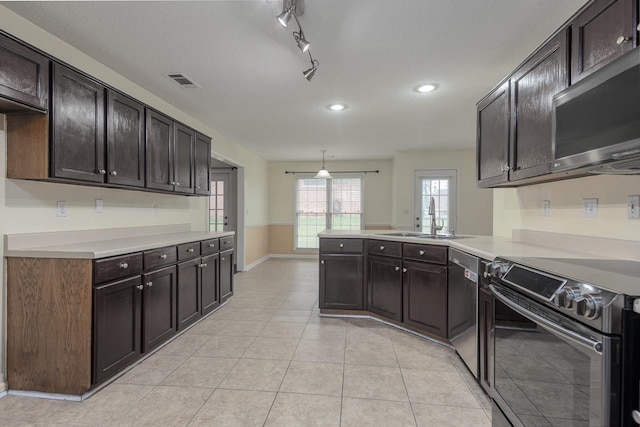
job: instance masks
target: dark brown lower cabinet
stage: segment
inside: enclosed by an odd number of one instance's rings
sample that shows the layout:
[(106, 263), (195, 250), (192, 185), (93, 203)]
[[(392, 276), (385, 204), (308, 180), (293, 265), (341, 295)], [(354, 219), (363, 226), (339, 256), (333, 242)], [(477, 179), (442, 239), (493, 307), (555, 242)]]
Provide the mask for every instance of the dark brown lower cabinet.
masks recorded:
[(228, 251), (220, 252), (219, 267), (220, 273), (219, 277), (220, 289), (221, 303), (225, 302), (229, 297), (233, 295), (233, 291), (234, 285), (233, 286), (234, 266), (234, 253), (233, 249)]
[(92, 382), (95, 384), (113, 375), (126, 367), (139, 357), (141, 353), (141, 335), (142, 277), (138, 276), (109, 283), (94, 288), (93, 337), (93, 367)]
[(364, 308), (363, 285), (363, 278), (364, 256), (361, 254), (342, 254), (338, 255), (320, 254), (320, 285), (319, 308), (324, 309), (361, 310)]
[(493, 346), (494, 324), (494, 308), (493, 295), (487, 289), (480, 289), (479, 294), (479, 338), (480, 382), (485, 391), (490, 394), (493, 386), (494, 368)]
[(402, 273), (401, 268), (402, 260), (398, 258), (375, 256), (370, 255), (368, 258), (368, 310), (397, 321), (402, 321)]
[(177, 269), (177, 330), (179, 331), (190, 325), (200, 318), (201, 314), (201, 304), (200, 277), (202, 266), (200, 258), (191, 260), (178, 264)]
[(164, 342), (176, 333), (177, 329), (176, 320), (176, 276), (177, 270), (175, 265), (170, 267), (157, 270), (143, 275), (144, 292), (143, 297), (143, 352), (146, 352)]
[(219, 306), (221, 302), (220, 293), (219, 281), (218, 277), (220, 272), (219, 263), (219, 255), (217, 254), (212, 255), (201, 258), (201, 262), (203, 266), (201, 269), (201, 291), (202, 307), (201, 311), (202, 315), (209, 313)]
[(447, 267), (443, 265), (437, 265), (426, 263), (403, 261), (403, 323), (412, 326), (445, 338), (447, 337)]

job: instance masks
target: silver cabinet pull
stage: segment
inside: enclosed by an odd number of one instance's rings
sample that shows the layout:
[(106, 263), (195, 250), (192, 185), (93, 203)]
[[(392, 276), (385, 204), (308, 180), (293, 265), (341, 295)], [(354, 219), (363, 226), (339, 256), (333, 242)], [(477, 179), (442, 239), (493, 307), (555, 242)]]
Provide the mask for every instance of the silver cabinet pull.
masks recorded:
[(175, 181), (171, 181), (170, 184), (172, 185), (176, 185), (176, 182)]
[(145, 285), (139, 284), (141, 285), (137, 285), (136, 288), (139, 290), (143, 290), (144, 286)]
[(194, 249), (193, 248), (189, 248), (188, 250), (187, 248), (187, 252), (192, 253), (194, 252)]
[(175, 183), (176, 186), (180, 186), (180, 183), (178, 182)]
[(152, 287), (153, 286), (153, 282), (151, 281), (150, 281), (145, 284), (149, 287)]
[(168, 258), (167, 257), (167, 254), (163, 254), (159, 256), (159, 258), (164, 259)]
[(407, 268), (403, 268), (402, 270), (404, 274), (405, 273), (407, 272)]
[(419, 255), (422, 255), (420, 256), (424, 255), (425, 251), (424, 250), (420, 250), (419, 253)]
[(343, 242), (342, 244), (341, 242), (339, 245), (340, 248), (343, 248), (344, 246)]
[(224, 256), (222, 259), (221, 257), (221, 261), (225, 261), (225, 260)]
[(202, 187), (200, 185), (196, 185), (196, 189), (200, 189)]
[(395, 271), (399, 271), (400, 269), (399, 265), (398, 267), (397, 265), (395, 268)]
[(114, 170), (109, 173), (113, 176), (117, 176), (117, 171)]
[(106, 174), (106, 170), (102, 169), (98, 170), (98, 173), (102, 175), (105, 175)]
[(321, 264), (325, 264), (325, 261), (323, 260), (320, 261)]
[[(633, 410), (632, 413), (632, 418), (634, 421), (635, 422), (640, 425), (640, 411), (636, 410)], [(640, 28), (640, 25), (639, 26)]]
[(623, 36), (619, 36), (616, 40), (616, 44), (619, 45), (621, 45), (629, 41), (630, 41), (630, 37)]
[(208, 264), (206, 263), (205, 263), (202, 265), (206, 268)]
[(380, 248), (381, 252), (382, 251), (386, 248), (385, 247), (381, 245)]
[(210, 248), (214, 248), (215, 246), (215, 244), (209, 244), (208, 247)]
[(129, 267), (128, 263), (124, 262), (122, 263), (121, 264), (120, 262), (119, 267), (123, 269), (127, 269)]

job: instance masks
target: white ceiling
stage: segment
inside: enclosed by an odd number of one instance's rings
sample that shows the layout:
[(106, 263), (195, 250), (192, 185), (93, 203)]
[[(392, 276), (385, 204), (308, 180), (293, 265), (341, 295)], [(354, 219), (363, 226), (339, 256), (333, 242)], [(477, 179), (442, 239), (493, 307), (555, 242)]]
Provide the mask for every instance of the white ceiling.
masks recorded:
[[(309, 57), (301, 54), (292, 37), (293, 20), (286, 31), (274, 19), (282, 10), (282, 0), (190, 2), (2, 2), (9, 8), (232, 139), (269, 160), (319, 160), (321, 147), (337, 160), (390, 158), (399, 150), (429, 148), (472, 148), (475, 144), (475, 104), (484, 95), (580, 7), (584, 0), (305, 0), (306, 10), (300, 20), (314, 56), (321, 64), (312, 82), (307, 82), (301, 72), (309, 67)], [(184, 72), (202, 87), (198, 89), (182, 89), (162, 75), (171, 72)], [(438, 82), (440, 89), (428, 95), (415, 93), (412, 88), (423, 82)], [(348, 109), (338, 114), (325, 108), (333, 102), (347, 103)]]

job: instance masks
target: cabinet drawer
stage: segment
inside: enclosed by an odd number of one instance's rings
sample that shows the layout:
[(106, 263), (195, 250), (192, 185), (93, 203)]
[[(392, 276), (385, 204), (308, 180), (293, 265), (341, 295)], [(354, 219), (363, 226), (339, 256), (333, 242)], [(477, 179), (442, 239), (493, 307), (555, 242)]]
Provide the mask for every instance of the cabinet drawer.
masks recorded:
[(363, 252), (364, 245), (362, 239), (337, 239), (332, 238), (328, 239), (320, 239), (320, 252), (345, 253)]
[(229, 250), (234, 248), (234, 238), (233, 236), (229, 236), (227, 237), (223, 237), (218, 240), (220, 240), (219, 245), (219, 249), (220, 251), (224, 251)]
[(435, 263), (442, 264), (447, 264), (447, 246), (436, 246), (412, 244), (404, 244), (403, 253), (404, 251), (404, 258)]
[(174, 263), (177, 261), (177, 255), (176, 246), (170, 246), (162, 248), (144, 252), (144, 269), (148, 270), (152, 269), (156, 267)]
[(200, 242), (191, 242), (193, 243), (182, 244), (177, 246), (178, 254), (178, 260), (180, 261), (192, 258), (200, 255)]
[(94, 261), (94, 283), (97, 284), (132, 275), (139, 274), (142, 272), (142, 254), (139, 253), (125, 255), (109, 258), (99, 259)]
[(367, 250), (369, 255), (378, 255), (394, 257), (402, 257), (402, 243), (396, 242), (387, 241), (379, 240), (369, 240)]
[(217, 239), (212, 239), (200, 242), (201, 244), (201, 254), (204, 255), (215, 253), (219, 252), (219, 239), (215, 238)]

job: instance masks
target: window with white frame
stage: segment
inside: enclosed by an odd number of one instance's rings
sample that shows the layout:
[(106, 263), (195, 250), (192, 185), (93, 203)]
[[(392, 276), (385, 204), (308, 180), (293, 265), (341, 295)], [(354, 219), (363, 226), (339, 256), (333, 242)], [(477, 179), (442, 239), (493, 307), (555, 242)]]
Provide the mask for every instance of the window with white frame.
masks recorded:
[(319, 247), (318, 233), (326, 229), (355, 230), (361, 229), (363, 224), (363, 197), (363, 177), (335, 177), (330, 180), (307, 178), (298, 178), (295, 183), (296, 203), (296, 211), (294, 243), (295, 249), (315, 249)]
[(428, 214), (431, 198), (434, 198), (435, 212), (435, 222), (438, 226), (442, 225), (443, 229), (438, 233), (451, 233), (457, 229), (457, 170), (417, 170), (415, 174), (415, 211), (418, 221), (416, 224), (417, 231), (428, 233), (431, 231), (431, 225), (432, 217)]

